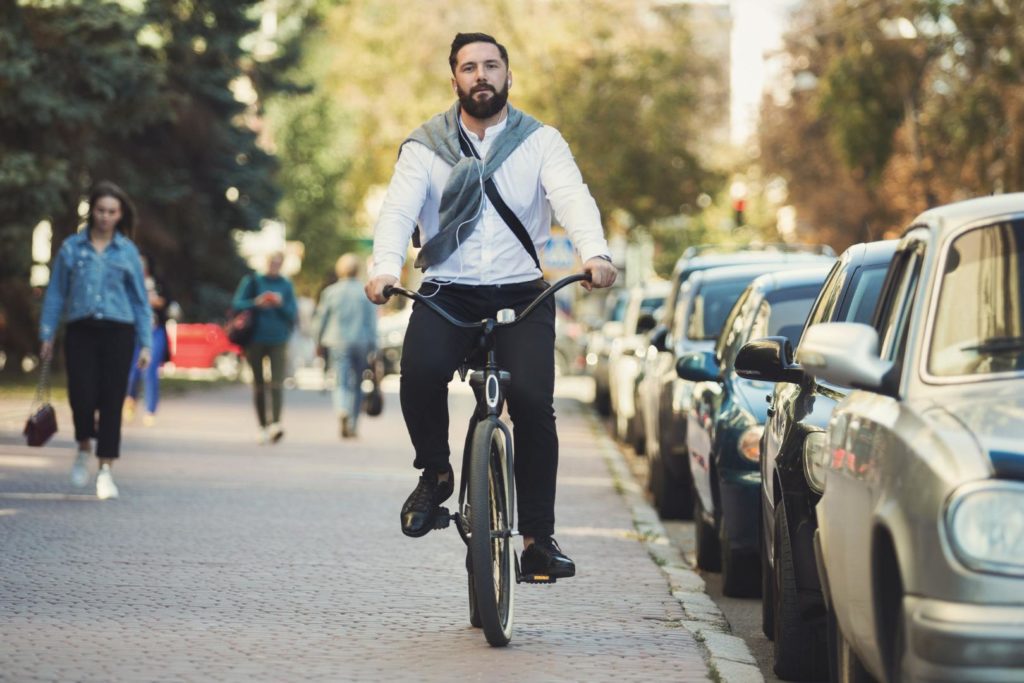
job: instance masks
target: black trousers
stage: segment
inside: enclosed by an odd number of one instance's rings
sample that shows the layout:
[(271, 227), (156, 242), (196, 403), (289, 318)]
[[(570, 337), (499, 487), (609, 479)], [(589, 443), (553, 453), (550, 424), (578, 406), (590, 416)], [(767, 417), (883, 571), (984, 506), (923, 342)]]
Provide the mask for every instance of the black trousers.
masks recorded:
[(90, 319), (72, 322), (67, 327), (65, 345), (69, 401), (72, 409), (76, 441), (97, 438), (96, 455), (101, 458), (118, 458), (121, 435), (122, 411), (136, 338), (134, 327), (130, 324)]
[[(524, 536), (545, 536), (553, 534), (558, 448), (553, 401), (554, 379), (554, 299), (550, 298), (526, 319), (511, 328), (499, 331), (496, 338), (497, 359), (501, 367), (512, 374), (507, 406), (513, 423), (514, 455), (520, 530)], [(402, 410), (415, 451), (414, 467), (430, 470), (445, 470), (450, 460), (449, 435), (448, 384), (462, 361), (473, 348), (479, 332), (454, 327), (425, 306), (417, 303), (413, 308), (403, 346), (400, 393)], [(532, 282), (497, 286), (447, 285), (435, 293), (437, 285), (425, 283), (420, 291), (457, 318), (468, 321), (491, 317), (503, 307), (520, 311), (548, 286), (542, 280)]]

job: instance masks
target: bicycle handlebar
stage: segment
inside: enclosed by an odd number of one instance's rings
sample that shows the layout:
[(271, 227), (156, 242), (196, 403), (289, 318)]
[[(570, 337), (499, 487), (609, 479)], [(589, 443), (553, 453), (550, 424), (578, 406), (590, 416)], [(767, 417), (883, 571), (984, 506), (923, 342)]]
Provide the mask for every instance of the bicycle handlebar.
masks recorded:
[[(468, 322), (457, 319), (451, 315), (432, 300), (416, 292), (394, 285), (386, 285), (383, 290), (383, 295), (388, 298), (393, 295), (397, 294), (426, 305), (454, 326), (471, 329), (483, 327), (486, 321)], [(525, 318), (548, 297), (560, 289), (575, 282), (591, 280), (591, 273), (577, 273), (561, 279), (546, 289), (536, 298), (518, 315), (512, 321), (504, 322), (498, 322), (496, 326), (510, 326)]]

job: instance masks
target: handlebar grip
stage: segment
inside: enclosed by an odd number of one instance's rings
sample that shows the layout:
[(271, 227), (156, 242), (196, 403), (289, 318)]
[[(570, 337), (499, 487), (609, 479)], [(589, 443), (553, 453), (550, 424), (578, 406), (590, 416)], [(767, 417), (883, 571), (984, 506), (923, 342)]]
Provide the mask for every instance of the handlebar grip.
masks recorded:
[(387, 285), (383, 288), (382, 293), (385, 298), (390, 298), (394, 291), (394, 285)]
[(583, 274), (583, 279), (589, 282), (592, 282), (592, 272), (588, 271), (584, 273)]

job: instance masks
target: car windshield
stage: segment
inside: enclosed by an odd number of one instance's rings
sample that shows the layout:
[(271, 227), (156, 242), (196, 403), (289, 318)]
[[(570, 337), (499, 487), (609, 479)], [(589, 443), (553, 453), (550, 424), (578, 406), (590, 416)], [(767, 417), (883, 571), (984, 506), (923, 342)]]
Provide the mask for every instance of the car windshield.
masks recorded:
[(981, 227), (962, 233), (951, 245), (944, 265), (928, 360), (928, 371), (935, 376), (980, 375), (1024, 370), (1024, 300), (1021, 295), (1024, 278), (1024, 221), (1018, 220)]
[(738, 298), (749, 283), (749, 279), (704, 284), (694, 298), (687, 327), (687, 338), (694, 340), (716, 339), (730, 311)]
[(757, 312), (748, 338), (752, 339), (769, 336), (785, 336), (795, 348), (798, 343), (806, 320), (819, 291), (819, 286), (789, 288), (770, 293), (761, 304)]

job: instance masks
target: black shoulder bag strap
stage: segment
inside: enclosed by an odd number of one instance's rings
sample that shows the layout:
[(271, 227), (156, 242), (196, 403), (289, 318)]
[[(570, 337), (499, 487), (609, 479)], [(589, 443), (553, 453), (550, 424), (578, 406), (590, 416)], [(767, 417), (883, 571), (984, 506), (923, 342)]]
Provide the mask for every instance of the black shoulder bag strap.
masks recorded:
[[(492, 178), (488, 178), (484, 184), (485, 193), (501, 217), (532, 258), (538, 270), (542, 270), (535, 247), (526, 229), (516, 215), (504, 201), (498, 191)], [(460, 131), (459, 138), (460, 146), (464, 155), (480, 158), (479, 154)]]

